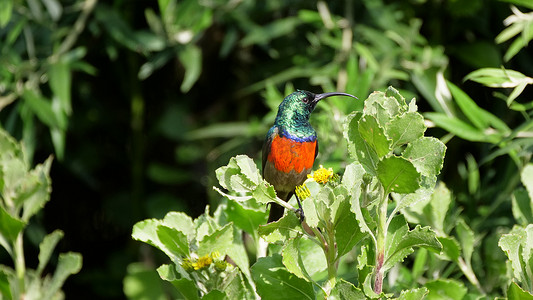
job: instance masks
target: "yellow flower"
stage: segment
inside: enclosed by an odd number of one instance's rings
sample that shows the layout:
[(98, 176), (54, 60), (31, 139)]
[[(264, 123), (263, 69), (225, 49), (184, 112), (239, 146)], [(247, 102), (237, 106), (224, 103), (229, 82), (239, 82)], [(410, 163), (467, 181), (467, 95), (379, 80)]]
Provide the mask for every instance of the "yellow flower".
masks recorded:
[(327, 183), (333, 176), (333, 170), (332, 168), (326, 169), (321, 165), (320, 165), (319, 169), (308, 175), (308, 178), (311, 178), (317, 182), (323, 184)]
[(311, 195), (310, 192), (309, 188), (305, 184), (300, 185), (296, 187), (295, 192), (299, 199), (302, 200), (306, 199), (307, 198)]
[(213, 261), (213, 260), (208, 254), (197, 259), (197, 261), (192, 263), (194, 270), (197, 270), (202, 269), (209, 266)]

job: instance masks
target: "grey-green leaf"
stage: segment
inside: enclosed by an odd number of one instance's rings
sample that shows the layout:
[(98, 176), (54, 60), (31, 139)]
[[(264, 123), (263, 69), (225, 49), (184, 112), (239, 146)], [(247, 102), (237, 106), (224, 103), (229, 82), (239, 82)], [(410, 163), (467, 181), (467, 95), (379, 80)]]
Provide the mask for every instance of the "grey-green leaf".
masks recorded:
[(393, 149), (397, 147), (411, 142), (423, 136), (426, 129), (423, 116), (416, 112), (409, 112), (397, 116), (390, 121), (385, 128), (386, 130), (387, 137), (392, 140), (392, 147)]
[(68, 276), (78, 273), (81, 269), (82, 265), (82, 258), (81, 254), (72, 252), (62, 253), (59, 255), (57, 267), (51, 280), (48, 285), (45, 289), (44, 294), (42, 299), (50, 299), (54, 298), (56, 294), (64, 283)]
[(406, 148), (402, 156), (409, 160), (422, 175), (429, 176), (435, 176), (439, 174), (442, 168), (446, 149), (446, 146), (438, 139), (431, 137), (420, 137), (420, 138), (411, 142)]
[(41, 274), (48, 262), (57, 244), (64, 234), (61, 230), (55, 230), (55, 231), (45, 236), (39, 247), (40, 251), (38, 256), (39, 260), (37, 271), (38, 274)]

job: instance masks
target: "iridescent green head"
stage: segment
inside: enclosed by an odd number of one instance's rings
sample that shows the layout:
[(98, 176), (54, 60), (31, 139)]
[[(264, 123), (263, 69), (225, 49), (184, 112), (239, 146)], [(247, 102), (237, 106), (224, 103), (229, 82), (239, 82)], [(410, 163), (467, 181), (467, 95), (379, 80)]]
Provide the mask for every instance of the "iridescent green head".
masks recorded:
[(297, 90), (284, 98), (284, 99), (280, 105), (276, 119), (276, 124), (280, 125), (303, 124), (308, 123), (309, 117), (319, 101), (332, 96), (348, 96), (358, 99), (355, 96), (345, 93), (336, 92), (317, 94), (301, 90)]

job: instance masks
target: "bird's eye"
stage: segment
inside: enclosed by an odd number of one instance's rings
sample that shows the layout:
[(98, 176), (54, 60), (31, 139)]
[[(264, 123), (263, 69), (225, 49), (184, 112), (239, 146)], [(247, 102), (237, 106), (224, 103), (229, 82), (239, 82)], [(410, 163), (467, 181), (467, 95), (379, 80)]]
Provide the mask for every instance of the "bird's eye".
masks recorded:
[(304, 103), (308, 103), (309, 101), (309, 96), (308, 98), (307, 96), (302, 99), (302, 100)]

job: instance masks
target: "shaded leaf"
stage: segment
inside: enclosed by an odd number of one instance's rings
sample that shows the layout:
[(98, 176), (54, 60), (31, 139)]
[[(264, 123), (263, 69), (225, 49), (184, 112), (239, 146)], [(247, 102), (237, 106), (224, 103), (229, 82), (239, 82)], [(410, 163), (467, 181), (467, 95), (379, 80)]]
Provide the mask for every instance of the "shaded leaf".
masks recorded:
[(180, 278), (175, 270), (174, 266), (168, 265), (161, 265), (157, 270), (160, 277), (164, 280), (168, 281), (182, 294), (185, 299), (191, 300), (195, 300), (199, 299), (199, 293), (195, 283), (191, 280), (187, 278)]
[(200, 76), (202, 69), (202, 54), (200, 48), (194, 45), (190, 44), (185, 47), (185, 48), (178, 52), (178, 57), (185, 69), (185, 76), (180, 88), (180, 90), (184, 93), (188, 92), (196, 82)]
[(251, 267), (251, 272), (257, 287), (257, 293), (264, 299), (315, 299), (315, 294), (312, 283), (306, 281), (289, 272), (282, 264), (282, 257), (276, 253), (274, 256), (259, 258), (257, 262)]

